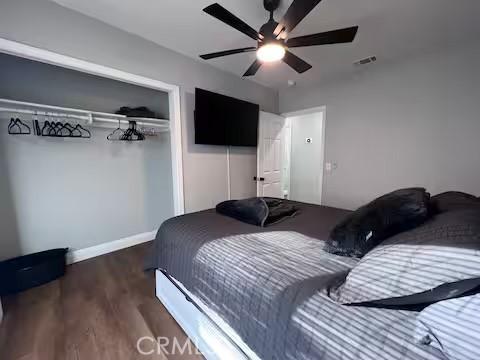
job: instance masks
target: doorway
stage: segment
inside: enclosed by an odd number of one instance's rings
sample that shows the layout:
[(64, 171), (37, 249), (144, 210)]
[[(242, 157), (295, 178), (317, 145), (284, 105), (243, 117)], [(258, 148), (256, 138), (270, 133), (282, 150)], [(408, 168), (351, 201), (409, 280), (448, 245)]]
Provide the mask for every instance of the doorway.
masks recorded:
[(321, 205), (322, 201), (323, 175), (325, 152), (325, 129), (326, 107), (319, 107), (286, 114), (281, 116), (264, 112), (260, 114), (258, 151), (257, 158), (257, 175), (255, 179), (257, 183), (257, 196), (261, 197), (265, 196), (269, 197), (282, 198), (308, 203)]
[(283, 114), (286, 119), (285, 124), (285, 154), (284, 166), (283, 185), (285, 197), (291, 200), (314, 204), (321, 205), (322, 201), (322, 195), (324, 168), (325, 150), (325, 126), (326, 114), (325, 107), (321, 107), (293, 113)]

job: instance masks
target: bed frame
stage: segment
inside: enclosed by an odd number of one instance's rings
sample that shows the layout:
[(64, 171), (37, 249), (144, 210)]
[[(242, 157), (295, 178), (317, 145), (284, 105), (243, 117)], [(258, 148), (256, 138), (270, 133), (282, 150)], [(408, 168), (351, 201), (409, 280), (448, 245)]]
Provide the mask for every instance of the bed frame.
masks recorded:
[(235, 331), (214, 312), (207, 307), (202, 301), (192, 294), (178, 281), (162, 270), (156, 270), (156, 295), (157, 297), (193, 342), (207, 360), (216, 360), (233, 359), (244, 360), (248, 359), (257, 360), (261, 360), (243, 341)]

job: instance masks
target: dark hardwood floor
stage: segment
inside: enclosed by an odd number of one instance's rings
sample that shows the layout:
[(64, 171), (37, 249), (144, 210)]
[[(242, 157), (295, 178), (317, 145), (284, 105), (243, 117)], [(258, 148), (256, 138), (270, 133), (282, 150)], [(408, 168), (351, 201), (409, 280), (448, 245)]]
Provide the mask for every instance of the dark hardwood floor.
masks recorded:
[[(65, 277), (45, 285), (14, 296), (2, 298), (5, 314), (0, 329), (0, 360), (68, 360), (181, 359), (202, 359), (191, 343), (190, 353), (181, 353), (180, 349), (188, 339), (182, 330), (155, 296), (155, 284), (153, 272), (148, 274), (142, 271), (144, 256), (149, 249), (148, 243), (69, 266)], [(150, 355), (142, 355), (137, 349), (137, 341), (143, 337), (148, 337), (140, 343), (142, 351)], [(159, 338), (163, 347), (152, 341)], [(175, 347), (174, 338), (179, 346)]]

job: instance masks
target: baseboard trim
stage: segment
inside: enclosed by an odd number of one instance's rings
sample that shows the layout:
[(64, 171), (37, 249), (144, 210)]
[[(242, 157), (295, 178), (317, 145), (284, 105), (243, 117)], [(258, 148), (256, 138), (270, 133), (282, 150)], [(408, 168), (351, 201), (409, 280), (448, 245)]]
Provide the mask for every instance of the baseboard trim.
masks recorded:
[(156, 237), (157, 230), (153, 231), (139, 234), (102, 244), (82, 249), (70, 251), (67, 255), (67, 263), (71, 264), (120, 250), (150, 241), (151, 241)]

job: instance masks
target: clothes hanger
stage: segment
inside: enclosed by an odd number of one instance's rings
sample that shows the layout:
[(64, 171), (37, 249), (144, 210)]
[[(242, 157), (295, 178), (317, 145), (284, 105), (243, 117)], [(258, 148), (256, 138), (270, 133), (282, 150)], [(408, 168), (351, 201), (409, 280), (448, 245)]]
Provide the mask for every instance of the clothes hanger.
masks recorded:
[(20, 119), (18, 118), (16, 119), (18, 123), (22, 129), (22, 134), (25, 135), (30, 135), (31, 133), (31, 128), (25, 123)]
[(77, 124), (75, 128), (77, 130), (80, 132), (80, 137), (83, 138), (91, 138), (91, 134), (89, 130), (85, 129), (82, 125), (78, 124)]
[[(14, 135), (19, 134), (17, 133), (21, 131), (21, 129), (17, 123), (14, 118), (11, 118), (10, 122), (8, 126), (8, 132), (10, 135)], [(16, 131), (12, 130), (15, 128), (19, 130)]]
[(15, 118), (11, 118), (8, 128), (8, 133), (11, 135), (29, 135), (31, 134), (31, 130), (29, 126), (21, 121), (19, 118), (13, 119)]
[(80, 138), (82, 137), (82, 133), (80, 129), (79, 130), (77, 126), (73, 128), (71, 135), (71, 137), (76, 138)]
[(32, 123), (33, 127), (34, 135), (40, 136), (41, 134), (41, 130), (40, 130), (38, 118), (37, 111), (35, 111), (32, 117)]
[(129, 128), (125, 131), (124, 135), (120, 138), (120, 140), (127, 141), (141, 141), (145, 140), (145, 135), (138, 131), (136, 127), (136, 121), (129, 121)]
[(50, 121), (46, 120), (44, 123), (42, 128), (40, 132), (41, 136), (48, 136), (48, 135), (51, 125), (50, 126)]
[(44, 123), (40, 133), (42, 135), (40, 136), (50, 137), (55, 136), (55, 129), (54, 131), (55, 124), (53, 120), (49, 117), (48, 113), (45, 113), (44, 118)]
[(107, 136), (107, 140), (112, 141), (120, 141), (125, 133), (126, 132), (122, 129), (121, 128), (121, 122), (119, 118), (118, 123), (118, 127), (111, 133)]
[(62, 125), (60, 122), (51, 122), (50, 124), (50, 128), (48, 134), (49, 137), (57, 137), (61, 136), (58, 134), (58, 132)]
[(59, 123), (61, 127), (61, 123), (52, 121), (52, 119), (47, 117), (46, 118), (46, 119), (50, 119), (44, 122), (41, 132), (41, 136), (50, 137), (58, 137), (57, 132), (59, 128)]
[(67, 122), (63, 123), (57, 123), (57, 136), (62, 137), (71, 137), (72, 132), (70, 128), (72, 126)]
[(67, 122), (63, 125), (63, 129), (64, 128), (69, 131), (68, 136), (69, 137), (73, 137), (72, 135), (75, 128), (69, 123)]

